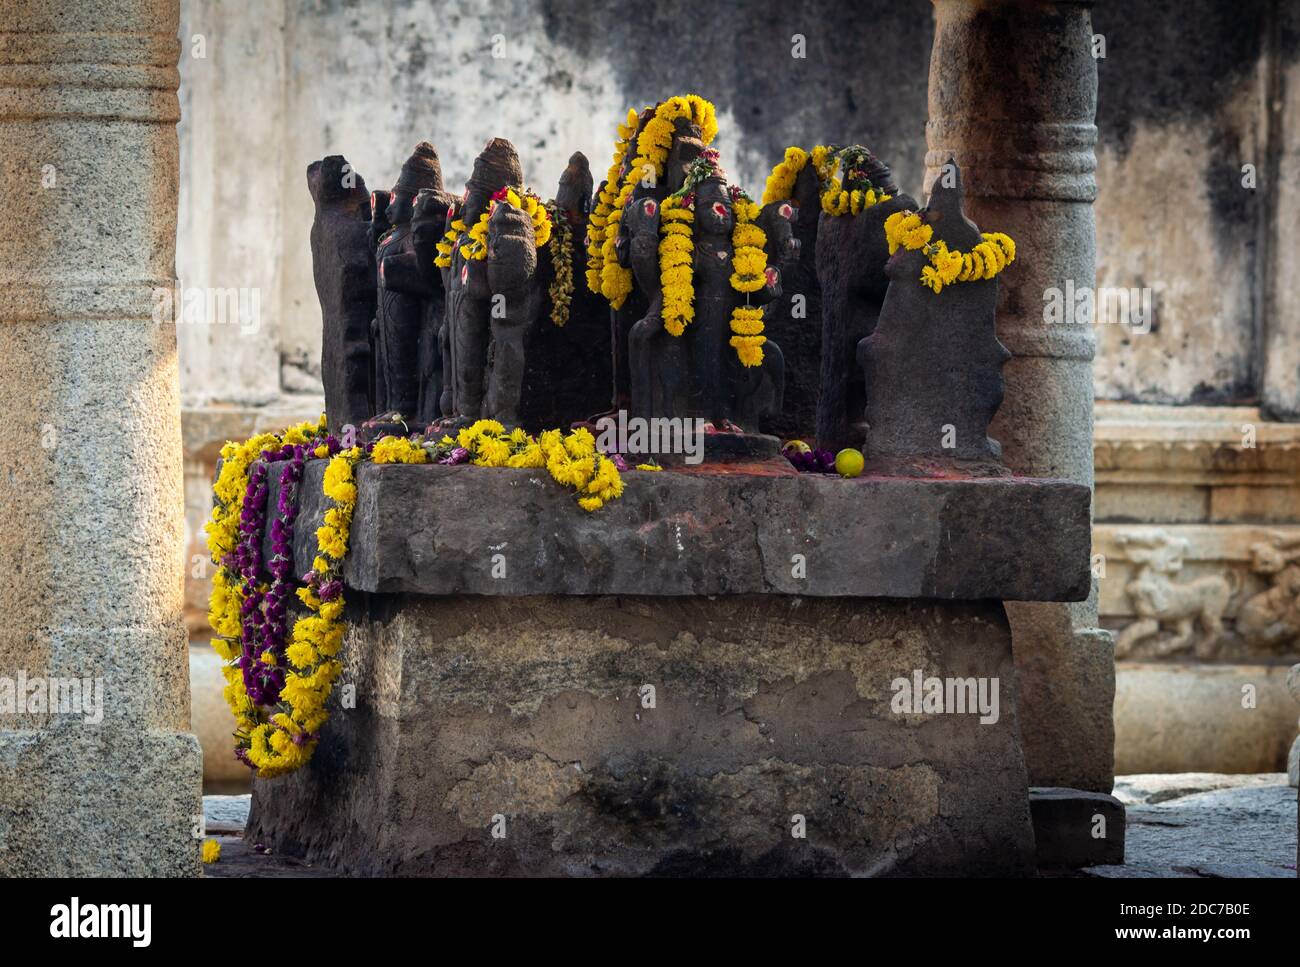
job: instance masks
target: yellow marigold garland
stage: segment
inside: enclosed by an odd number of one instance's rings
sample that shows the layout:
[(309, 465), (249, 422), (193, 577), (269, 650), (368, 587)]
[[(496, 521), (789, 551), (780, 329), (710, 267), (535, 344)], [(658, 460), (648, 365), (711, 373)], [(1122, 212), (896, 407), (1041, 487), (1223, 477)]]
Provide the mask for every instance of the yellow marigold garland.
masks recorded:
[(789, 146), (786, 150), (782, 161), (774, 167), (766, 180), (761, 200), (761, 205), (788, 200), (792, 197), (796, 181), (809, 159), (809, 153), (798, 146)]
[[(257, 707), (249, 698), (238, 662), (240, 656), (241, 610), (246, 594), (243, 577), (222, 562), (235, 548), (251, 465), (264, 451), (307, 442), (325, 434), (324, 416), (319, 423), (303, 423), (280, 434), (260, 433), (242, 444), (228, 443), (222, 448), (222, 464), (214, 489), (214, 507), (206, 529), (208, 547), (216, 567), (209, 604), (213, 647), (223, 659), (224, 697), (236, 721), (237, 748), (263, 779), (295, 771), (310, 760), (328, 716), (326, 704), (343, 667), (338, 659), (344, 638), (342, 565), (349, 547), (351, 523), (357, 500), (355, 466), (367, 459), (377, 464), (430, 462), (431, 455), (458, 446), (467, 450), (476, 465), (545, 468), (556, 481), (575, 490), (582, 509), (591, 512), (622, 495), (624, 485), (616, 465), (597, 449), (590, 430), (546, 431), (536, 440), (519, 428), (507, 433), (499, 422), (484, 419), (435, 445), (390, 435), (377, 441), (369, 454), (357, 446), (334, 453), (323, 474), (322, 491), (330, 504), (315, 534), (319, 550), (305, 584), (295, 592), (308, 612), (295, 620), (285, 653), (289, 666), (276, 706)], [(317, 458), (329, 456), (329, 447), (323, 444), (312, 451)]]
[[(731, 285), (733, 289), (746, 295), (760, 290), (766, 285), (767, 259), (765, 249), (766, 235), (756, 222), (760, 207), (741, 192), (735, 191), (733, 199), (734, 226), (732, 235), (733, 251)], [(763, 333), (763, 311), (747, 304), (733, 309), (730, 325), (732, 333), (729, 343), (736, 351), (739, 359), (746, 368), (761, 365), (764, 357), (762, 346), (767, 340)]]
[(890, 200), (892, 196), (872, 188), (864, 190), (845, 190), (838, 178), (832, 177), (829, 185), (821, 197), (822, 210), (831, 216), (856, 215), (879, 203)]
[(660, 207), (660, 225), (661, 237), (658, 250), (660, 263), (660, 280), (663, 293), (663, 325), (672, 336), (681, 336), (694, 317), (694, 298), (693, 277), (694, 243), (692, 231), (694, 213), (682, 196), (669, 196)]
[(610, 167), (590, 218), (586, 242), (587, 258), (586, 280), (589, 291), (598, 294), (602, 292), (602, 276), (604, 264), (603, 251), (606, 225), (620, 194), (621, 180), (628, 150), (637, 134), (639, 125), (639, 114), (633, 109), (629, 109), (626, 121), (618, 126), (618, 135)]
[(961, 282), (992, 279), (1016, 258), (1015, 241), (1003, 233), (982, 233), (980, 241), (969, 254), (949, 249), (944, 241), (932, 243), (933, 230), (916, 212), (904, 211), (892, 214), (885, 222), (884, 227), (890, 255), (894, 254), (900, 247), (910, 250), (923, 250), (930, 263), (922, 269), (920, 281), (938, 295), (945, 285)]
[(851, 181), (858, 186), (846, 189), (839, 174), (845, 157), (855, 157), (858, 146), (839, 148), (817, 145), (809, 152), (796, 146), (787, 147), (783, 160), (772, 169), (766, 182), (762, 199), (762, 205), (788, 200), (792, 197), (797, 178), (810, 161), (818, 175), (820, 209), (832, 216), (855, 215), (892, 197), (858, 178)]
[(552, 222), (546, 207), (535, 193), (522, 189), (506, 188), (501, 194), (501, 198), (495, 197), (468, 233), (469, 240), (460, 246), (461, 253), (466, 259), (481, 260), (486, 259), (488, 223), (495, 206), (501, 202), (506, 202), (528, 214), (532, 221), (535, 233), (535, 243), (538, 248), (546, 246), (550, 240), (552, 232)]
[(716, 110), (708, 100), (693, 94), (668, 98), (657, 106), (654, 114), (636, 134), (636, 154), (630, 163), (620, 166), (622, 182), (605, 221), (601, 252), (601, 292), (615, 309), (620, 308), (632, 289), (631, 271), (618, 263), (615, 246), (623, 212), (637, 184), (652, 174), (656, 182), (663, 177), (674, 130), (674, 121), (687, 117), (700, 128), (703, 145), (709, 145), (717, 133)]
[(443, 239), (436, 244), (436, 248), (439, 254), (435, 258), (435, 265), (440, 268), (446, 268), (450, 267), (455, 246), (458, 239), (466, 230), (465, 222), (458, 217), (450, 223), (450, 227), (445, 233)]

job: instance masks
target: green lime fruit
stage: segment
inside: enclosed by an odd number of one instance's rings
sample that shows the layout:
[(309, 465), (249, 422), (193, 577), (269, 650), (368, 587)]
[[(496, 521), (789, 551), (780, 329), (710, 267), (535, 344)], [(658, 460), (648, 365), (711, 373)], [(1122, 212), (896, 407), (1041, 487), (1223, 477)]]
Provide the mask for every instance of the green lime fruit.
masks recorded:
[(864, 457), (860, 450), (847, 448), (838, 452), (835, 458), (835, 470), (843, 477), (850, 478), (859, 476), (862, 472), (864, 467)]

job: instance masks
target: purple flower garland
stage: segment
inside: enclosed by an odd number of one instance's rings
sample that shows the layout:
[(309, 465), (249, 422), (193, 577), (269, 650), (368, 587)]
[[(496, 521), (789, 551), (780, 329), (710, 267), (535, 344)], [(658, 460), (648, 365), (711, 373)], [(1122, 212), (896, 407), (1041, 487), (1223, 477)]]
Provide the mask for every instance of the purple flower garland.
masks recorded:
[[(277, 451), (265, 450), (251, 468), (238, 531), (239, 539), (232, 563), (244, 579), (247, 592), (241, 610), (241, 654), (238, 662), (249, 699), (259, 706), (275, 705), (285, 682), (286, 668), (285, 659), (289, 599), (294, 593), (292, 542), (297, 511), (296, 492), (302, 477), (306, 456), (317, 444), (311, 442), (303, 445), (288, 445)], [(265, 564), (273, 579), (265, 592), (261, 590), (262, 553), (261, 548), (269, 489), (267, 484), (268, 464), (278, 460), (288, 460), (279, 477), (280, 488), (276, 517), (271, 524), (272, 558)], [(273, 656), (273, 664), (262, 660), (268, 652)]]

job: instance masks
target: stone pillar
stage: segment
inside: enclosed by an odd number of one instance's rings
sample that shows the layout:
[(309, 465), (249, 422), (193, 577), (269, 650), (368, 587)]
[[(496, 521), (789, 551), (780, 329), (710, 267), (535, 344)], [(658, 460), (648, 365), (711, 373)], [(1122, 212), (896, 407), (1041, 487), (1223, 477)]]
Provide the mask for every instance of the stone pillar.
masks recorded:
[[(0, 450), (5, 454), (0, 491), (0, 703), (24, 680), (20, 709), (0, 704), (0, 875), (185, 875), (199, 872), (196, 826), (201, 810), (201, 755), (188, 726), (188, 686), (182, 608), (182, 476), (175, 330), (152, 320), (154, 288), (173, 285), (177, 195), (177, 0), (29, 0), (0, 8), (0, 220), (0, 409)], [(32, 696), (62, 683), (66, 712), (50, 711)], [(88, 682), (90, 701), (73, 700), (72, 679)]]
[[(1092, 485), (1093, 359), (1095, 342), (1091, 316), (1078, 325), (1047, 325), (1043, 318), (1044, 292), (1050, 288), (1092, 287), (1095, 279), (1095, 115), (1097, 83), (1089, 0), (934, 0), (936, 23), (929, 81), (927, 189), (951, 155), (962, 168), (970, 217), (986, 231), (1004, 231), (1016, 239), (1020, 254), (1016, 264), (1001, 277), (998, 335), (1014, 356), (1005, 367), (1006, 397), (989, 433), (1002, 442), (1004, 461), (1019, 474), (1059, 478)], [(1096, 589), (1085, 603), (1008, 603), (1017, 668), (1021, 678), (1022, 728), (1031, 784), (1110, 792), (1113, 780), (1113, 651), (1110, 633), (1097, 628)]]

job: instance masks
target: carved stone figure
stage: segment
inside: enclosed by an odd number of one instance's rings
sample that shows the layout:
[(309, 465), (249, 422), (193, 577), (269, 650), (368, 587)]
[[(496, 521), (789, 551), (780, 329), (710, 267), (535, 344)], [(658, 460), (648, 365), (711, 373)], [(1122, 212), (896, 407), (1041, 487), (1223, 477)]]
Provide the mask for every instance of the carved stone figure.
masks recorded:
[(1270, 649), (1300, 637), (1300, 538), (1287, 541), (1278, 538), (1271, 542), (1258, 542), (1251, 546), (1251, 570), (1270, 579), (1271, 586), (1247, 599), (1239, 608), (1236, 618), (1236, 629), (1247, 645)]
[[(808, 163), (798, 174), (790, 200), (765, 204), (758, 220), (768, 239), (767, 250), (770, 264), (778, 266), (781, 274), (781, 295), (770, 303), (765, 312), (765, 331), (780, 347), (784, 363), (783, 404), (762, 420), (762, 430), (784, 438), (816, 436), (817, 401), (820, 396), (823, 334), (822, 292), (817, 273), (817, 240), (820, 221), (820, 183), (814, 167)], [(860, 381), (860, 371), (854, 362), (849, 371)]]
[(566, 427), (608, 407), (613, 377), (609, 305), (584, 284), (586, 238), (591, 210), (593, 181), (587, 157), (575, 151), (562, 174), (554, 200), (548, 207), (553, 219), (551, 241), (538, 252), (538, 283), (544, 300), (539, 320), (532, 328), (526, 350), (527, 363), (520, 413), (521, 422), (529, 429)]
[(370, 327), (376, 304), (376, 286), (371, 241), (371, 203), (364, 181), (342, 157), (335, 155), (312, 163), (307, 169), (307, 183), (316, 209), (310, 235), (314, 281), (322, 312), (321, 372), (330, 431), (338, 435), (345, 425), (360, 426), (373, 412), (373, 401)]
[[(912, 464), (916, 459), (997, 464), (1001, 445), (987, 436), (988, 426), (1002, 401), (1004, 388), (1001, 370), (1011, 353), (997, 340), (995, 322), (998, 288), (997, 277), (949, 284), (936, 293), (920, 281), (928, 260), (924, 251), (900, 247), (884, 266), (890, 282), (873, 331), (858, 344), (858, 358), (864, 373), (868, 430), (865, 452), (870, 462)], [(964, 214), (962, 174), (954, 163), (952, 186), (936, 181), (921, 221), (933, 229), (932, 245), (943, 241), (951, 251), (968, 252), (983, 241), (980, 231)], [(825, 328), (823, 359), (836, 353), (846, 310), (871, 315), (869, 291), (859, 291), (822, 270)], [(844, 251), (837, 250), (837, 240), (864, 262), (880, 256), (874, 241), (832, 226), (844, 217), (823, 224), (818, 239), (819, 252), (834, 252), (843, 265)], [(836, 376), (824, 367), (823, 400), (838, 412)], [(820, 434), (832, 426), (819, 420), (819, 444), (825, 446)], [(869, 234), (884, 238), (883, 229)]]
[[(730, 343), (733, 308), (745, 305), (760, 309), (780, 293), (780, 268), (769, 264), (760, 288), (746, 295), (732, 287), (736, 192), (727, 182), (713, 151), (704, 148), (698, 127), (688, 119), (677, 119), (662, 181), (657, 184), (644, 182), (634, 189), (620, 222), (619, 250), (622, 263), (632, 271), (634, 290), (645, 294), (645, 312), (629, 331), (628, 348), (633, 415), (644, 419), (686, 417), (703, 419), (721, 430), (757, 432), (761, 418), (773, 407), (780, 407), (783, 368), (780, 348), (770, 338), (763, 347), (763, 363), (746, 368)], [(679, 336), (665, 328), (660, 252), (662, 208), (665, 197), (692, 210), (691, 235), (694, 253), (691, 278), (693, 317)]]
[(377, 365), (376, 409), (381, 413), (400, 413), (405, 419), (415, 419), (420, 408), (421, 388), (420, 341), (429, 320), (424, 303), (434, 297), (436, 276), (431, 267), (423, 265), (416, 252), (411, 223), (416, 195), (423, 189), (441, 190), (442, 184), (440, 164), (435, 148), (427, 142), (421, 142), (403, 165), (398, 180), (391, 193), (386, 215), (391, 227), (378, 241), (375, 256), (378, 280), (378, 296), (374, 330)]
[[(1214, 657), (1223, 628), (1223, 618), (1235, 589), (1226, 577), (1207, 575), (1184, 582), (1176, 582), (1172, 576), (1181, 570), (1188, 543), (1185, 539), (1172, 537), (1162, 530), (1121, 535), (1119, 541), (1127, 547), (1128, 559), (1138, 565), (1138, 571), (1125, 587), (1138, 618), (1120, 633), (1116, 641), (1115, 654), (1118, 659), (1133, 657), (1140, 648), (1144, 657), (1163, 657), (1183, 652), (1194, 646), (1196, 657), (1204, 659)], [(1160, 637), (1168, 624), (1174, 626), (1172, 635)]]
[(420, 327), (417, 345), (416, 368), (418, 387), (418, 399), (414, 417), (416, 422), (423, 425), (433, 422), (442, 415), (441, 400), (443, 394), (444, 370), (443, 352), (446, 342), (446, 288), (443, 276), (434, 263), (437, 242), (444, 236), (449, 215), (456, 207), (457, 199), (445, 191), (437, 189), (421, 189), (415, 200), (411, 221), (411, 238), (415, 263), (422, 276), (422, 286), (426, 294), (422, 301), (424, 318)]
[[(490, 252), (483, 252), (483, 258), (473, 258), (464, 251), (470, 241), (468, 234), (489, 209), (493, 196), (507, 187), (522, 185), (522, 169), (514, 146), (503, 138), (490, 139), (474, 163), (460, 212), (466, 230), (453, 245), (447, 300), (447, 320), (453, 374), (450, 410), (443, 413), (452, 422), (469, 422), (487, 416), (501, 417), (485, 407), (489, 361), (488, 349), (493, 333), (493, 287), (489, 277)], [(496, 225), (503, 232), (512, 232), (512, 239), (505, 241), (492, 272), (499, 283), (526, 293), (536, 266), (535, 248), (529, 255), (528, 240), (514, 218), (503, 215)], [(523, 305), (510, 306), (507, 298), (504, 309), (512, 314), (511, 322), (498, 326), (505, 338), (510, 339), (509, 325), (518, 326)], [(513, 381), (513, 375), (503, 372), (497, 382), (497, 405), (508, 405), (510, 401), (501, 395)], [(514, 267), (505, 264), (504, 259), (519, 260)], [(512, 350), (506, 348), (506, 359), (512, 358)]]
[[(865, 437), (866, 383), (858, 355), (859, 344), (874, 333), (891, 282), (885, 267), (890, 258), (884, 230), (885, 219), (897, 212), (919, 207), (913, 197), (900, 192), (888, 165), (860, 146), (851, 146), (846, 152), (873, 188), (893, 196), (856, 214), (831, 215), (820, 211), (820, 201), (809, 213), (819, 221), (813, 238), (820, 304), (820, 349), (819, 394), (816, 398), (816, 438), (820, 447), (831, 450), (861, 446)], [(905, 289), (894, 296), (918, 304), (931, 293), (917, 286), (907, 286), (910, 263), (924, 257), (912, 252), (903, 275)], [(801, 172), (795, 188), (806, 194), (816, 189), (817, 179), (810, 162)], [(924, 351), (918, 347), (913, 354), (917, 363), (924, 365)], [(809, 200), (800, 205), (801, 220)], [(879, 352), (887, 351), (882, 339)], [(910, 282), (919, 278), (919, 267)]]
[(494, 205), (488, 224), (487, 278), (492, 295), (490, 318), (490, 342), (484, 414), (509, 426), (518, 426), (520, 402), (526, 365), (525, 343), (530, 330), (538, 321), (542, 303), (542, 293), (537, 273), (538, 255), (533, 221), (527, 213), (507, 203)]

